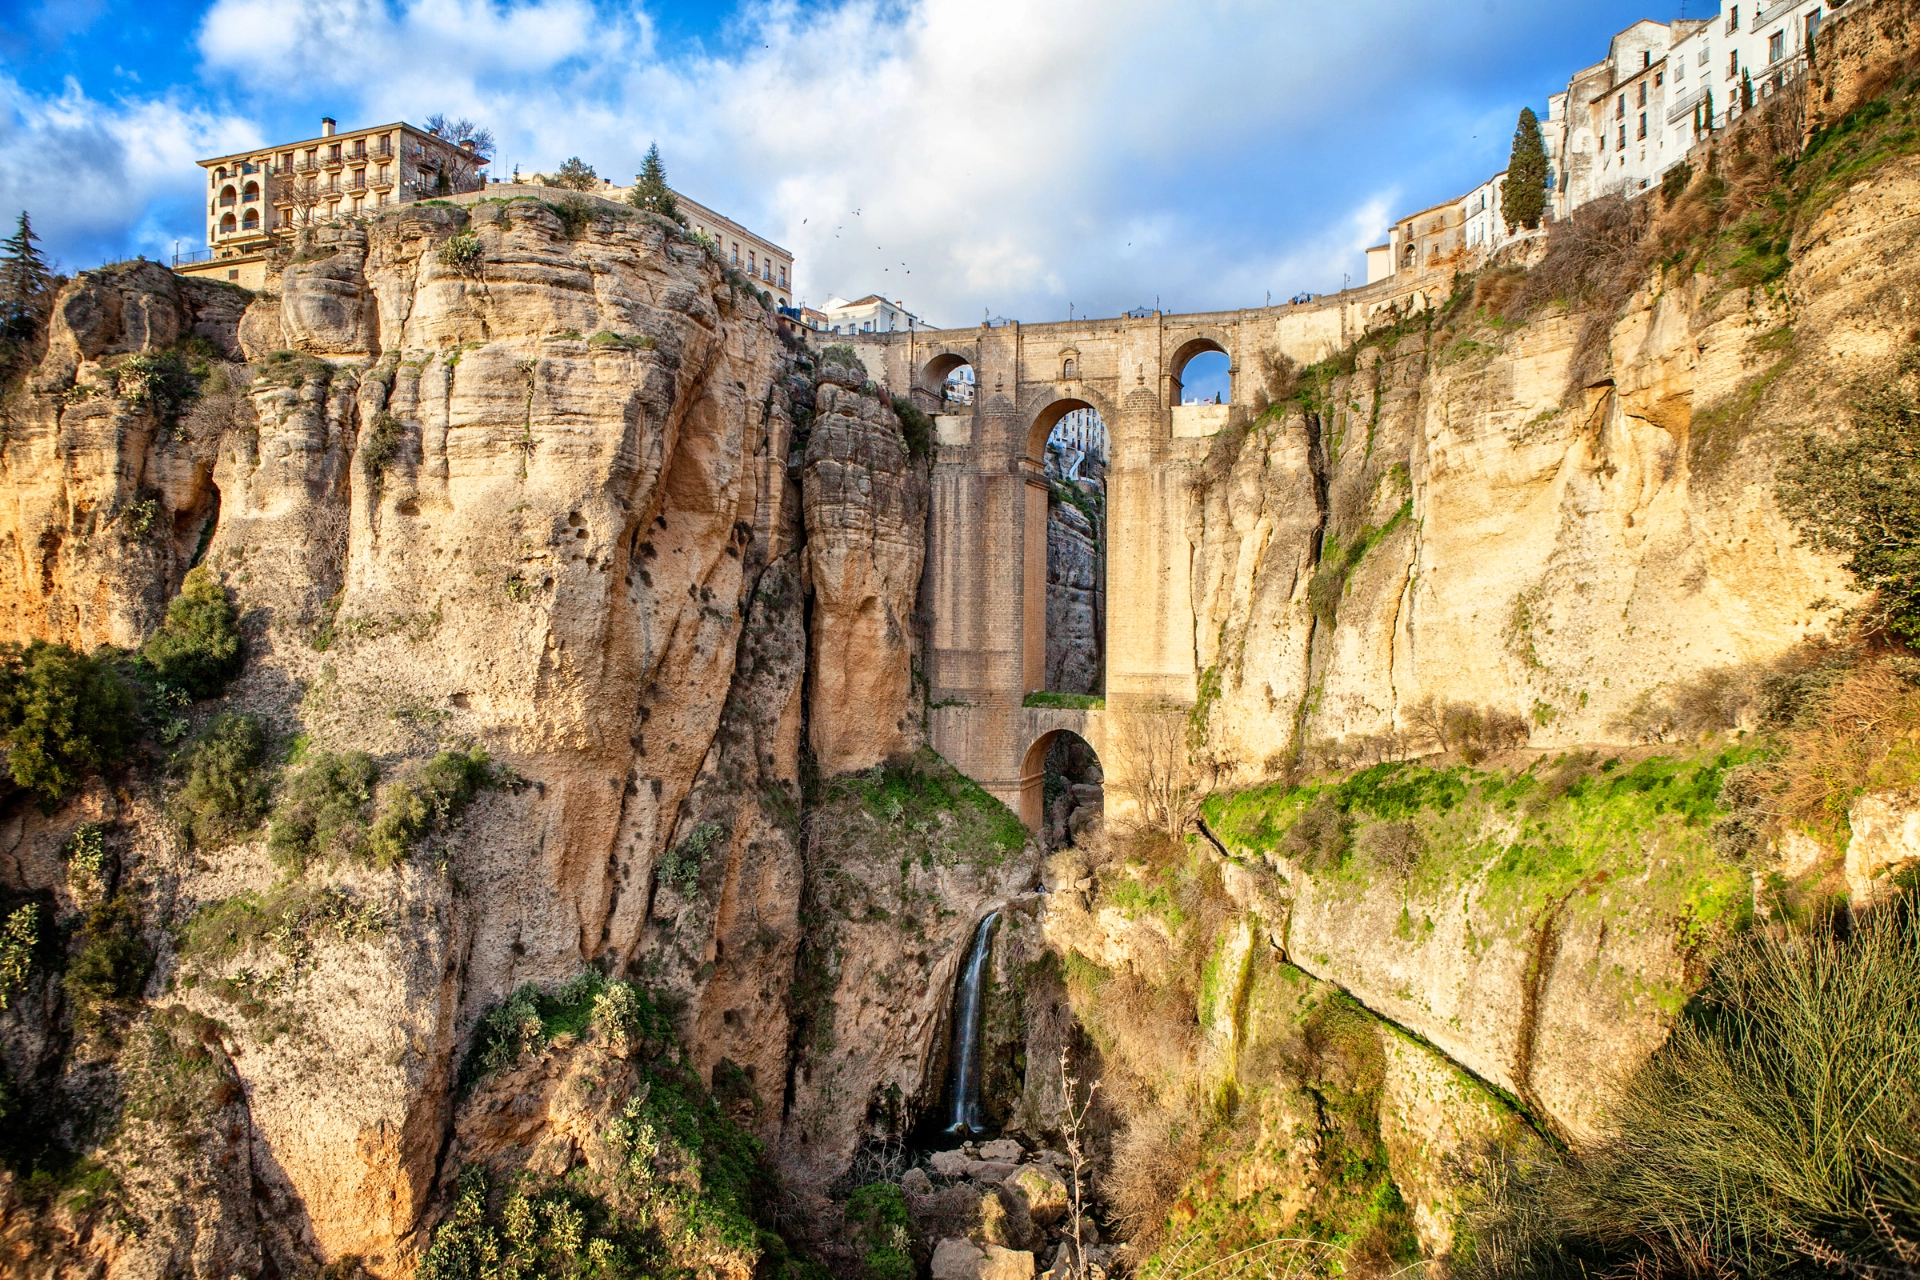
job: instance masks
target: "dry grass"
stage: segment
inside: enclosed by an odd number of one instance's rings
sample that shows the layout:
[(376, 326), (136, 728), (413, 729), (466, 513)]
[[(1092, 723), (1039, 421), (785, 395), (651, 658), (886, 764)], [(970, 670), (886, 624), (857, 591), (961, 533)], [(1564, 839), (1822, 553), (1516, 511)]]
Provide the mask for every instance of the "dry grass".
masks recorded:
[(1159, 1247), (1171, 1211), (1186, 1183), (1201, 1163), (1204, 1125), (1195, 1107), (1156, 1109), (1139, 1116), (1114, 1143), (1110, 1169), (1101, 1182), (1101, 1190), (1116, 1222), (1128, 1240), (1130, 1253), (1137, 1258), (1150, 1257)]
[(1892, 657), (1883, 656), (1862, 663), (1833, 687), (1830, 694), (1800, 724), (1785, 734), (1789, 752), (1774, 766), (1778, 814), (1833, 846), (1843, 845), (1847, 831), (1847, 808), (1853, 798), (1869, 790), (1913, 785), (1920, 777), (1920, 695)]

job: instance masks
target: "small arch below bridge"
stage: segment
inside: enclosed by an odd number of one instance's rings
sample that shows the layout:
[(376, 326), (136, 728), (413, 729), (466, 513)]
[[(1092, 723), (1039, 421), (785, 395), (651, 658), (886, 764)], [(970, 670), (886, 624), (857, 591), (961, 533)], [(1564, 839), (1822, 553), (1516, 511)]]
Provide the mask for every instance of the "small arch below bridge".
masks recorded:
[(1020, 775), (1019, 815), (1029, 830), (1044, 837), (1049, 847), (1061, 847), (1105, 819), (1105, 774), (1099, 753), (1104, 745), (1105, 715), (1104, 711), (1029, 708), (1024, 710), (1026, 747), (1023, 753)]
[(934, 356), (923, 366), (915, 388), (931, 397), (934, 402), (933, 413), (955, 413), (970, 412), (974, 402), (976, 379), (972, 362), (965, 354), (949, 351)]

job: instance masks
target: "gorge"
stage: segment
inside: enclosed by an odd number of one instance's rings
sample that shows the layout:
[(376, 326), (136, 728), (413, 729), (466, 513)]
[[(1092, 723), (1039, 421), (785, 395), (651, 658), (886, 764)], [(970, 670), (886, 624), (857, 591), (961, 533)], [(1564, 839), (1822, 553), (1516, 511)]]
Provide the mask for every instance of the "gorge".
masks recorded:
[[(1835, 21), (1808, 137), (1771, 142), (1765, 112), (1709, 145), (1675, 191), (1603, 202), (1493, 261), (1297, 307), (821, 341), (785, 325), (752, 284), (670, 218), (583, 197), (433, 200), (303, 232), (257, 294), (129, 261), (63, 281), (0, 401), (0, 581), (7, 771), (0, 803), (0, 1267), (18, 1276), (660, 1276), (984, 1280), (1091, 1275), (1543, 1274), (1574, 1259), (1674, 1275), (1692, 1265), (1629, 1230), (1514, 1245), (1498, 1197), (1615, 1151), (1624, 1099), (1684, 1049), (1762, 943), (1837, 920), (1876, 947), (1920, 863), (1920, 697), (1897, 594), (1807, 516), (1805, 493), (1859, 459), (1825, 450), (1912, 422), (1920, 360), (1920, 181), (1910, 0), (1879, 0), (1872, 41)], [(1910, 1205), (1888, 1201), (1886, 1238), (1841, 1220), (1790, 1264), (1903, 1256)], [(1216, 347), (1234, 362), (1230, 404), (1181, 406), (1183, 360)], [(1912, 1049), (1891, 1012), (1861, 1070), (1904, 1071)]]

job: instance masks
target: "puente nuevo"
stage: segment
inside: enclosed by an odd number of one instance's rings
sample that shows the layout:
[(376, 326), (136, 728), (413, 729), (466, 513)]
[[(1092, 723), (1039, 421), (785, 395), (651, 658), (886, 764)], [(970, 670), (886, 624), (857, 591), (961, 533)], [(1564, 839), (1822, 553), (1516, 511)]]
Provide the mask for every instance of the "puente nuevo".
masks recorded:
[[(846, 336), (878, 383), (933, 416), (937, 441), (924, 594), (929, 621), (928, 686), (930, 745), (1036, 828), (1041, 818), (1045, 756), (1057, 734), (1072, 731), (1107, 759), (1110, 719), (1149, 703), (1194, 703), (1201, 671), (1195, 634), (1192, 546), (1185, 529), (1195, 476), (1214, 436), (1257, 417), (1255, 362), (1285, 359), (1303, 367), (1344, 349), (1379, 324), (1424, 310), (1445, 297), (1451, 272), (1406, 272), (1364, 287), (1298, 304), (1197, 314), (1136, 313), (1121, 318)], [(1025, 696), (1045, 689), (1048, 489), (1043, 467), (1048, 436), (1060, 418), (1082, 408), (1097, 411), (1108, 431), (1105, 708), (1024, 707)], [(1191, 359), (1211, 351), (1228, 358), (1232, 392), (1224, 404), (1181, 404), (1182, 375)], [(943, 384), (962, 365), (972, 367), (975, 393), (966, 412), (942, 399)], [(1110, 791), (1107, 806), (1117, 816), (1126, 801)]]

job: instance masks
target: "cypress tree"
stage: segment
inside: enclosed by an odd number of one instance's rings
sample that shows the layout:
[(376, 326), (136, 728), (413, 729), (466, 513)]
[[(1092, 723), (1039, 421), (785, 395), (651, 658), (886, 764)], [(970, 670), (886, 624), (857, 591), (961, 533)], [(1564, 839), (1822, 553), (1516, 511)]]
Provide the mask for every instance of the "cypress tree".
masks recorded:
[(19, 343), (29, 340), (38, 326), (42, 300), (51, 283), (51, 275), (35, 245), (38, 238), (32, 231), (28, 214), (22, 210), (15, 234), (0, 242), (0, 342)]
[(674, 195), (668, 186), (664, 166), (656, 143), (651, 144), (643, 162), (643, 166), (629, 195), (629, 202), (638, 207), (663, 215), (682, 225), (686, 224), (686, 218), (678, 209)]
[(1502, 188), (1503, 216), (1509, 233), (1521, 226), (1531, 230), (1539, 228), (1546, 210), (1547, 159), (1538, 120), (1531, 108), (1522, 108), (1515, 132), (1507, 175)]

